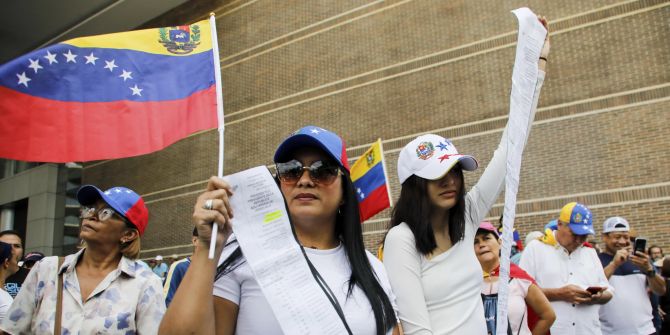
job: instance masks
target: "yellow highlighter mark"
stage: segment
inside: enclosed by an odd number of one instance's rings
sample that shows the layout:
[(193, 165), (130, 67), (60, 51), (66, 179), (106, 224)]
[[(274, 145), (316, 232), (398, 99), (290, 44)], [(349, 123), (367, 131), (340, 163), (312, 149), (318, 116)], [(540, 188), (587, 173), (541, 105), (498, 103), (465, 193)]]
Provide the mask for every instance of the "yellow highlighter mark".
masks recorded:
[(271, 222), (280, 218), (281, 218), (282, 214), (282, 212), (281, 210), (278, 210), (265, 214), (263, 221), (263, 224), (267, 224)]

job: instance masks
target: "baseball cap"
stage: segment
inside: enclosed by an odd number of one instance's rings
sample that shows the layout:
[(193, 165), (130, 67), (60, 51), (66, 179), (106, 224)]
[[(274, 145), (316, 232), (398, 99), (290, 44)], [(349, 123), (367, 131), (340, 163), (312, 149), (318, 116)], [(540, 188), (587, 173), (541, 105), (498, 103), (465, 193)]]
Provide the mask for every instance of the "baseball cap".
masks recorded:
[(618, 232), (626, 232), (630, 231), (630, 226), (627, 220), (621, 217), (610, 217), (605, 220), (603, 224), (603, 233)]
[(567, 223), (574, 234), (579, 235), (595, 234), (592, 222), (593, 217), (591, 211), (583, 204), (575, 202), (572, 202), (565, 205), (562, 209), (558, 220), (564, 223)]
[(285, 162), (291, 158), (290, 156), (297, 149), (306, 146), (314, 146), (323, 150), (344, 169), (349, 170), (349, 166), (346, 153), (346, 146), (343, 140), (337, 134), (320, 127), (310, 125), (299, 129), (286, 138), (278, 147), (273, 158), (275, 163)]
[(84, 206), (92, 205), (100, 198), (120, 215), (126, 219), (138, 229), (140, 235), (142, 236), (148, 224), (148, 217), (149, 213), (147, 208), (144, 203), (143, 199), (134, 191), (125, 187), (113, 187), (103, 192), (98, 188), (92, 185), (84, 185), (78, 190), (77, 195), (78, 202)]
[(498, 238), (500, 237), (497, 229), (488, 221), (482, 221), (479, 226), (478, 229), (478, 233), (479, 231), (479, 230), (483, 230), (487, 232), (491, 232), (492, 233)]
[(164, 258), (160, 255), (156, 255), (158, 256), (155, 256), (155, 260), (158, 261), (162, 261), (163, 259)]
[(472, 171), (478, 168), (478, 164), (475, 158), (469, 155), (463, 155), (459, 154), (455, 146), (447, 139), (434, 134), (427, 134), (418, 137), (406, 145), (399, 154), (398, 163), (398, 176), (401, 184), (411, 176), (415, 175), (422, 178), (430, 180), (434, 180), (442, 178), (450, 169), (458, 163), (460, 163), (463, 170)]
[(45, 256), (43, 253), (39, 252), (28, 252), (24, 257), (24, 262), (35, 262), (39, 261), (45, 257)]

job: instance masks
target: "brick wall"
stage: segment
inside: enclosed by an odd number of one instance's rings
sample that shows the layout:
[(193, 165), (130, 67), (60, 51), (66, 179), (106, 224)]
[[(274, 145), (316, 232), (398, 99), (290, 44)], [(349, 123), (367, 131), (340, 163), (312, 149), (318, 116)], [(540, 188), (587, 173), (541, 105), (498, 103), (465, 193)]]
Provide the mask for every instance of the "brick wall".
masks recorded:
[[(225, 173), (271, 163), (272, 152), (285, 135), (305, 124), (314, 124), (339, 132), (346, 140), (353, 161), (378, 137), (383, 138), (392, 194), (400, 194), (395, 168), (399, 149), (415, 136), (430, 131), (451, 138), (461, 152), (474, 154), (485, 168), (497, 145), (508, 114), (510, 82), (516, 36), (516, 22), (509, 10), (527, 4), (550, 19), (553, 46), (539, 111), (523, 158), (517, 224), (522, 234), (541, 228), (567, 201), (582, 201), (593, 208), (597, 230), (608, 215), (626, 216), (638, 232), (654, 243), (670, 249), (670, 163), (668, 122), (670, 111), (670, 1), (441, 1), (433, 0), (373, 1), (207, 1), (192, 1), (144, 25), (147, 27), (171, 25), (203, 19), (210, 11), (216, 12), (226, 115)], [(209, 176), (216, 173), (217, 135), (215, 130), (198, 133), (157, 153), (127, 159), (89, 163), (84, 167), (83, 181), (104, 186), (122, 184), (135, 189), (144, 196), (152, 215), (143, 243), (143, 256), (189, 252), (191, 205)], [(387, 227), (390, 211), (386, 210), (364, 224), (366, 246), (373, 250)], [(466, 174), (466, 185), (473, 186), (482, 170)], [(502, 205), (502, 195), (489, 216), (499, 216)]]

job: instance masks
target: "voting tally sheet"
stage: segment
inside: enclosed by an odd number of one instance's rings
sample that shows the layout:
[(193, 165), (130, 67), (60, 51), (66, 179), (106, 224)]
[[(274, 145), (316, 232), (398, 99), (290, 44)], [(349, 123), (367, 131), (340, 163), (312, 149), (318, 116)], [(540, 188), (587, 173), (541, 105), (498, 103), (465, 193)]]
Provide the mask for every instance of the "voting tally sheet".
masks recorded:
[(300, 246), (294, 237), (282, 194), (271, 174), (264, 165), (223, 177), (231, 185), (234, 195), (229, 199), (235, 215), (232, 221), (232, 229), (246, 259), (284, 334), (346, 334), (347, 330), (323, 290), (319, 287), (312, 274), (304, 257)]
[(503, 239), (500, 266), (496, 331), (497, 335), (506, 335), (508, 327), (508, 290), (511, 246), (513, 242), (513, 229), (515, 214), (516, 199), (518, 188), (521, 159), (532, 121), (531, 116), (534, 101), (536, 85), (538, 80), (538, 62), (547, 32), (535, 14), (529, 9), (524, 7), (512, 11), (518, 20), (518, 39), (514, 67), (513, 69), (509, 119), (507, 169), (505, 180), (505, 200), (503, 218)]

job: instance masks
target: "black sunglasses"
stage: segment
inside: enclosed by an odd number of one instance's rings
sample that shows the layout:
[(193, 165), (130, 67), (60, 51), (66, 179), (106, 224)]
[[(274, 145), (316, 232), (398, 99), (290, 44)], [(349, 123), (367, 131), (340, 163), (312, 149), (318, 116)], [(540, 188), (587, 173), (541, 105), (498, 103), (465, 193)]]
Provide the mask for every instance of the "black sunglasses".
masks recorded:
[(314, 183), (322, 185), (331, 185), (340, 174), (339, 167), (333, 164), (324, 163), (324, 162), (320, 160), (315, 162), (310, 166), (304, 166), (299, 160), (292, 160), (285, 163), (277, 163), (276, 166), (279, 180), (283, 183), (288, 184), (295, 184), (302, 176), (306, 169), (309, 173), (309, 177)]

